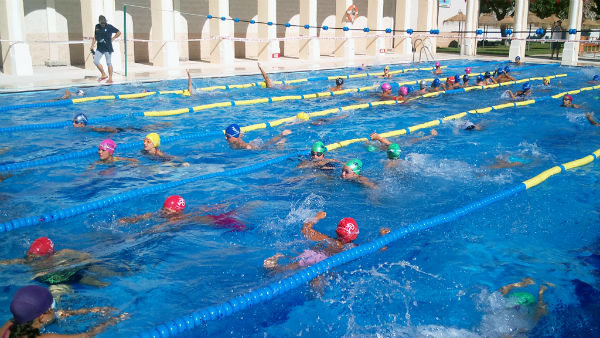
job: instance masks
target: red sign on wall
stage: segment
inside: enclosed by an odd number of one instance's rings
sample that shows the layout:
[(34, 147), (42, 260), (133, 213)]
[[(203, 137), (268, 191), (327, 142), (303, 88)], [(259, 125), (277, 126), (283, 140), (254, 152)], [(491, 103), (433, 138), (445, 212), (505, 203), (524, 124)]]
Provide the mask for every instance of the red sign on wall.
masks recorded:
[(280, 53), (273, 53), (272, 56), (272, 58), (280, 58)]

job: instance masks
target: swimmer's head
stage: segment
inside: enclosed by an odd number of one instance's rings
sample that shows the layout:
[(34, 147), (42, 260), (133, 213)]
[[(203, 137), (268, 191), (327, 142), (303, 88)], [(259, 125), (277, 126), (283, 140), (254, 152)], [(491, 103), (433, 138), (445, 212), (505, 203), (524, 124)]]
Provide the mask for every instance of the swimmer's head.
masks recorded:
[(398, 93), (402, 96), (406, 96), (408, 93), (408, 88), (404, 86), (402, 86), (401, 88), (400, 86)]
[(550, 83), (550, 79), (548, 78), (544, 78), (543, 81), (543, 85), (548, 86)]
[(459, 76), (458, 74), (454, 76), (454, 81), (455, 83), (459, 83), (461, 78), (460, 79), (460, 74)]
[(451, 76), (447, 78), (446, 81), (446, 82), (451, 84), (455, 83), (455, 77)]
[(528, 306), (536, 304), (536, 301), (535, 296), (528, 292), (512, 292), (507, 295), (506, 296), (507, 301), (513, 306)]
[(55, 250), (54, 248), (54, 244), (49, 238), (45, 237), (41, 237), (34, 240), (27, 252), (27, 255), (37, 257), (44, 256), (48, 256), (53, 254)]
[(504, 72), (506, 73), (510, 73), (511, 70), (509, 66), (505, 66), (504, 68)]
[(466, 67), (465, 69), (465, 73), (468, 74), (472, 73), (471, 72), (471, 67)]
[(159, 134), (155, 133), (151, 133), (145, 136), (144, 143), (147, 140), (152, 143), (152, 145), (156, 148), (160, 147), (160, 144), (161, 140)]
[(527, 82), (523, 84), (522, 89), (525, 92), (531, 90), (531, 86), (530, 82)]
[(10, 306), (10, 311), (12, 312), (14, 320), (16, 324), (23, 324), (31, 322), (43, 315), (48, 313), (54, 316), (54, 313), (50, 312), (49, 311), (54, 309), (55, 303), (52, 294), (44, 287), (36, 285), (28, 285), (17, 290), (12, 299)]
[(353, 178), (361, 175), (362, 167), (362, 162), (358, 159), (353, 159), (349, 161), (343, 166), (342, 173), (342, 178), (346, 179), (349, 178)]
[(385, 66), (384, 69), (385, 72), (388, 72), (390, 70), (389, 66)]
[(491, 77), (491, 73), (488, 71), (486, 71), (484, 75), (484, 79), (485, 77), (486, 79)]
[(469, 75), (465, 74), (466, 75), (463, 75), (462, 79), (464, 83), (468, 82), (470, 78)]
[(344, 82), (345, 81), (341, 78), (337, 78), (335, 84), (336, 82), (336, 86), (342, 86)]
[(318, 141), (314, 143), (311, 149), (311, 157), (313, 158), (317, 158), (324, 157), (325, 152), (326, 154), (327, 149), (323, 142), (319, 141)]
[(516, 56), (515, 59), (515, 61), (520, 61), (521, 59), (521, 57), (520, 56)]
[(600, 75), (594, 75), (592, 80), (595, 81), (600, 81)]
[(225, 131), (226, 138), (232, 137), (234, 138), (238, 138), (240, 137), (241, 129), (239, 125), (235, 124), (232, 124), (228, 126)]
[(116, 149), (116, 143), (111, 139), (106, 139), (102, 141), (99, 146), (99, 150), (105, 151), (111, 154), (112, 155)]
[(426, 84), (425, 80), (421, 80), (419, 83), (420, 88), (422, 91), (422, 89), (426, 88)]
[(163, 205), (163, 211), (169, 214), (183, 212), (186, 206), (186, 202), (185, 201), (181, 196), (177, 195), (173, 195), (168, 197), (165, 201)]
[(388, 146), (387, 155), (389, 160), (390, 159), (398, 159), (400, 156), (401, 150), (399, 145), (395, 143), (393, 143)]
[(353, 218), (347, 217), (339, 221), (336, 228), (336, 233), (341, 241), (346, 243), (351, 242), (356, 239), (359, 233), (359, 229), (357, 223)]
[(85, 92), (83, 90), (79, 89), (78, 91), (77, 89), (76, 95), (79, 96), (84, 96), (85, 94)]
[(441, 84), (441, 82), (439, 78), (435, 78), (433, 82), (432, 83), (432, 87), (434, 87), (435, 88), (440, 86)]
[(85, 114), (81, 113), (79, 113), (73, 118), (72, 122), (74, 127), (79, 127), (86, 126), (88, 122), (88, 120)]
[(381, 86), (381, 90), (384, 92), (391, 90), (391, 85), (388, 83), (383, 83)]
[(496, 72), (497, 72), (498, 75), (504, 74), (504, 70), (502, 68), (498, 68)]
[(573, 97), (571, 95), (567, 94), (568, 95), (564, 95), (563, 98), (563, 102), (568, 101), (570, 101), (572, 104), (573, 100)]
[(484, 79), (485, 79), (483, 75), (480, 74), (479, 76), (478, 74), (477, 81), (484, 81)]
[(414, 91), (413, 87), (411, 86), (406, 86), (407, 90), (407, 94), (408, 94)]
[(435, 68), (440, 68), (441, 67), (441, 63), (440, 62), (436, 62), (435, 64)]

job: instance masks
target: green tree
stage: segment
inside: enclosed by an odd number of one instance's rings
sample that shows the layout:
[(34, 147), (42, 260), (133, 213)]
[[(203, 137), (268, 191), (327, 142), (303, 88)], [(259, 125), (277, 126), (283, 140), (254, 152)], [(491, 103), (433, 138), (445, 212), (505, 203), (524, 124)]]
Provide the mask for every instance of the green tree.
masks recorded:
[(500, 0), (480, 0), (480, 9), (481, 13), (494, 13), (498, 21), (502, 20), (504, 18), (511, 13), (514, 9), (514, 1)]
[(558, 2), (555, 0), (535, 0), (530, 2), (529, 6), (529, 10), (536, 15), (541, 18), (545, 18), (550, 16), (554, 14), (563, 19), (568, 18), (568, 13), (569, 9), (570, 1), (566, 0), (559, 0)]

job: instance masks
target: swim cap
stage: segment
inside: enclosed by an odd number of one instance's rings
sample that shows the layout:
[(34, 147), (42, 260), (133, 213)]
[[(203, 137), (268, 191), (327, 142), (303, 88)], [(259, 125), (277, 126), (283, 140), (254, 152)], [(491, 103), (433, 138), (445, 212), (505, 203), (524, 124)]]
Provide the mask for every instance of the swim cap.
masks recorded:
[(240, 131), (241, 129), (239, 125), (235, 124), (230, 124), (226, 129), (225, 133), (230, 136), (236, 138), (240, 137)]
[(426, 83), (425, 80), (421, 80), (419, 83), (420, 87), (420, 89), (424, 89), (426, 87)]
[(401, 150), (398, 144), (394, 143), (393, 143), (389, 145), (387, 152), (388, 159), (398, 159), (400, 156)]
[(318, 141), (313, 144), (311, 151), (315, 152), (319, 152), (323, 153), (327, 152), (327, 149), (323, 142), (319, 141)]
[(23, 324), (32, 321), (49, 310), (53, 305), (54, 300), (52, 295), (45, 287), (34, 285), (30, 285), (20, 288), (15, 294), (11, 302), (10, 309), (13, 315), (15, 322), (19, 324)]
[(536, 300), (534, 296), (530, 293), (526, 292), (511, 292), (506, 296), (507, 300), (511, 301), (515, 305), (525, 306), (535, 304)]
[(465, 72), (466, 74), (470, 74), (471, 72), (471, 67), (466, 67)]
[(490, 72), (488, 71), (486, 71), (484, 77), (486, 78), (490, 78), (491, 76)]
[(144, 137), (148, 139), (153, 143), (154, 147), (158, 148), (160, 145), (160, 136), (156, 133), (151, 133), (145, 136), (147, 137)]
[(509, 73), (510, 71), (510, 67), (508, 66), (507, 65), (504, 69), (505, 74), (506, 73)]
[(86, 93), (82, 90), (80, 88), (77, 92), (77, 95), (80, 96), (84, 96), (85, 94)]
[(524, 83), (522, 89), (524, 90), (522, 91), (527, 91), (531, 89), (531, 84), (529, 82), (525, 82), (527, 83)]
[(167, 198), (164, 203), (163, 206), (164, 209), (169, 209), (173, 211), (179, 212), (184, 210), (186, 205), (185, 201), (181, 196), (177, 195), (172, 195)]
[(73, 122), (77, 123), (81, 123), (87, 126), (88, 120), (85, 114), (81, 113), (79, 113), (73, 118)]
[(438, 87), (442, 84), (441, 83), (439, 79), (440, 78), (435, 78), (433, 82), (432, 83), (432, 87)]
[(451, 76), (447, 78), (447, 82), (454, 83), (455, 81), (455, 77)]
[(411, 87), (413, 86), (406, 86), (407, 90), (407, 94), (412, 92), (415, 90)]
[(479, 81), (483, 81), (485, 79), (483, 75), (478, 75), (477, 80)]
[(384, 70), (388, 70), (388, 72), (390, 68), (388, 67), (390, 66), (385, 66), (384, 69)]
[(337, 78), (335, 83), (336, 83), (337, 86), (339, 86), (343, 85), (344, 81), (342, 78)]
[(563, 99), (566, 99), (572, 102), (573, 101), (573, 97), (570, 95), (568, 94), (564, 96)]
[(403, 86), (401, 87), (400, 88), (398, 92), (400, 94), (398, 95), (405, 96), (408, 94), (408, 88), (404, 86)]
[(353, 159), (349, 161), (344, 164), (349, 167), (356, 175), (360, 175), (362, 170), (362, 162), (358, 159)]
[(54, 252), (54, 245), (52, 241), (48, 238), (46, 237), (41, 237), (34, 240), (27, 252), (28, 253), (33, 254), (39, 256), (43, 256), (52, 255)]
[(497, 74), (500, 74), (498, 75), (503, 74), (504, 74), (504, 70), (502, 68), (498, 68), (497, 70)]
[(99, 146), (99, 149), (105, 150), (112, 154), (113, 154), (116, 149), (116, 145), (114, 141), (111, 139), (106, 139), (102, 141)]
[(515, 59), (517, 61), (521, 60), (520, 56), (516, 56)]
[(600, 75), (594, 75), (593, 77), (593, 81), (600, 81)]
[(436, 62), (435, 65), (436, 69), (437, 68), (441, 66), (440, 62)]
[(469, 75), (464, 74), (462, 78), (463, 82), (465, 82), (465, 83), (469, 81), (470, 78)]
[(356, 239), (359, 233), (358, 226), (356, 222), (353, 218), (347, 217), (339, 221), (336, 229), (336, 233), (340, 239), (341, 239), (345, 242), (350, 242)]
[(390, 90), (391, 90), (391, 85), (388, 83), (383, 83), (381, 86), (382, 91), (385, 91), (383, 92)]

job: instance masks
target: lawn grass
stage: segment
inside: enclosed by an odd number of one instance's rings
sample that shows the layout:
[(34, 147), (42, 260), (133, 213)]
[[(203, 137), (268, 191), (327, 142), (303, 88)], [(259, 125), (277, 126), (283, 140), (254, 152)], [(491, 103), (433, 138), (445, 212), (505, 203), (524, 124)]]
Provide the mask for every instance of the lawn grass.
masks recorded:
[[(532, 56), (539, 55), (550, 54), (550, 43), (543, 44), (538, 42), (527, 42), (528, 49), (526, 51), (526, 56)], [(507, 56), (509, 53), (510, 46), (500, 45), (492, 47), (477, 47), (477, 54), (498, 55)], [(439, 52), (452, 53), (459, 53), (461, 48), (445, 47), (438, 47), (437, 50)]]

